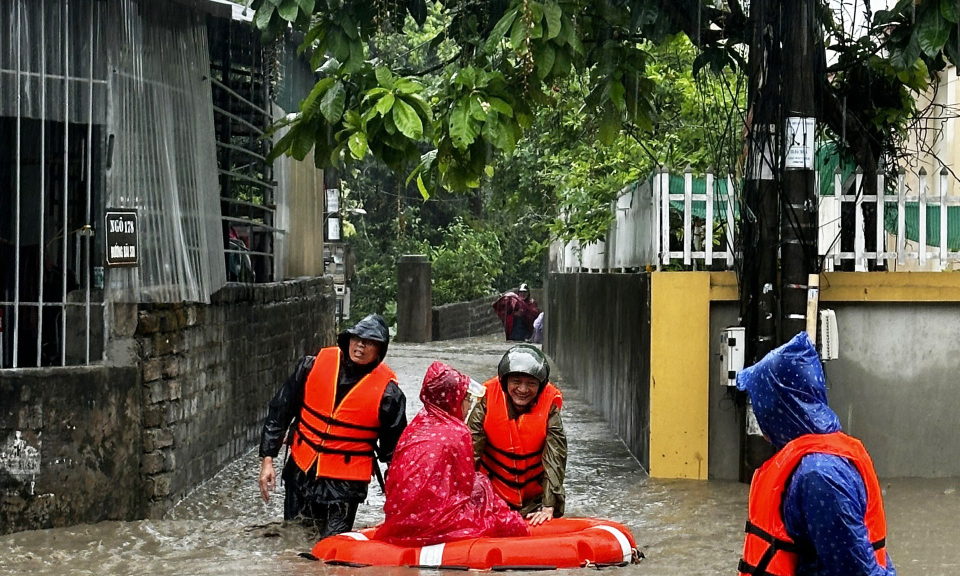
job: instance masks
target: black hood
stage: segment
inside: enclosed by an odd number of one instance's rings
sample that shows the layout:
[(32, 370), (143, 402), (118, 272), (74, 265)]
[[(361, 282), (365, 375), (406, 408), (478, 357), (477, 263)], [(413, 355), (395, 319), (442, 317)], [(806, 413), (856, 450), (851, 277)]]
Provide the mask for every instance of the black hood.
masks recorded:
[(382, 316), (375, 314), (371, 314), (356, 323), (353, 327), (346, 329), (339, 334), (337, 338), (337, 344), (345, 356), (348, 355), (349, 339), (354, 336), (379, 342), (379, 361), (382, 362), (386, 355), (390, 340), (389, 331), (386, 321)]

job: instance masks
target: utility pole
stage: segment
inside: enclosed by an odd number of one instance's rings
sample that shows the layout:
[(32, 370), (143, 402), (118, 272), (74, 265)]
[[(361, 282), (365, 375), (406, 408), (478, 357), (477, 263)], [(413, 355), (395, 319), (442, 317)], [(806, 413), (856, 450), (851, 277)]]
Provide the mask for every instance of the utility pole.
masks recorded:
[[(816, 86), (820, 51), (813, 0), (796, 0), (782, 3), (777, 0), (754, 0), (749, 7), (753, 33), (749, 57), (750, 94), (747, 143), (748, 147), (747, 170), (744, 187), (743, 280), (741, 311), (747, 334), (747, 358), (751, 364), (806, 327), (807, 277), (816, 271), (817, 206), (814, 194), (814, 133), (817, 109)], [(757, 468), (773, 454), (772, 447), (755, 432), (750, 434), (748, 409), (741, 412), (740, 481), (748, 482)], [(741, 397), (741, 404), (747, 406), (747, 398)]]
[(816, 75), (822, 50), (815, 32), (818, 28), (813, 0), (799, 0), (784, 3), (782, 17), (784, 33), (783, 44), (784, 53), (789, 55), (789, 62), (785, 63), (783, 76), (785, 129), (784, 136), (783, 202), (780, 221), (781, 245), (781, 332), (783, 342), (806, 329), (806, 313), (809, 275), (817, 273), (817, 236), (818, 232), (817, 201), (815, 195), (814, 136), (819, 106)]
[[(746, 330), (747, 346), (746, 355), (749, 365), (754, 363), (775, 347), (777, 338), (778, 302), (776, 290), (778, 286), (779, 200), (776, 177), (778, 170), (776, 141), (779, 94), (779, 75), (781, 55), (779, 36), (779, 2), (775, 0), (754, 0), (750, 5), (752, 32), (749, 55), (749, 109), (747, 123), (747, 155), (742, 214), (742, 256), (743, 260), (741, 314)], [(741, 482), (749, 482), (753, 473), (772, 453), (766, 441), (748, 431), (749, 403), (745, 393), (738, 393), (740, 432), (739, 475)]]

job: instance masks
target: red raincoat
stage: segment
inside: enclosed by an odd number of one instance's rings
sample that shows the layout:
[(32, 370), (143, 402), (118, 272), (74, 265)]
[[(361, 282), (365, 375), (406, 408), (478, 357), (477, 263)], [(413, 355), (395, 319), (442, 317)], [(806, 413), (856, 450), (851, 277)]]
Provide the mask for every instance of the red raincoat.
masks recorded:
[(463, 420), (461, 404), (467, 393), (470, 378), (439, 362), (434, 362), (426, 372), (420, 396), (424, 407), (406, 428), (397, 445), (386, 481), (385, 521), (376, 531), (374, 538), (401, 545), (422, 546), (470, 538), (527, 536), (531, 533), (524, 519), (495, 494), (488, 477), (475, 471), (471, 435)]
[(514, 322), (519, 321), (525, 325), (524, 332), (532, 336), (534, 332), (534, 321), (541, 312), (537, 303), (531, 296), (525, 300), (515, 293), (511, 291), (503, 294), (492, 306), (494, 310), (504, 327), (506, 339), (510, 341), (514, 328)]

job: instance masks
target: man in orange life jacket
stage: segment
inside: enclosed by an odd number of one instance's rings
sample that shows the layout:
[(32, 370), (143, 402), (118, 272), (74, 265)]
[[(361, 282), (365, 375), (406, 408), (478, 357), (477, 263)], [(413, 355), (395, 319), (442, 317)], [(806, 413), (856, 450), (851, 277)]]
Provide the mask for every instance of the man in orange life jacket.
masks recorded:
[(739, 567), (740, 575), (895, 576), (896, 571), (886, 551), (886, 529), (881, 490), (872, 462), (861, 442), (843, 433), (837, 416), (827, 405), (825, 379), (817, 352), (805, 332), (801, 333), (738, 375), (737, 386), (749, 394), (760, 429), (779, 451), (755, 473), (751, 486), (744, 552)]
[(561, 416), (562, 394), (549, 380), (549, 366), (543, 353), (535, 346), (523, 344), (509, 349), (498, 364), (498, 376), (485, 382), (486, 393), (476, 405), (467, 422), (473, 437), (475, 462), (490, 478), (496, 493), (527, 518), (531, 525), (537, 525), (563, 515), (565, 499), (563, 486), (567, 454), (567, 444)]
[(289, 520), (301, 517), (311, 519), (320, 527), (320, 538), (352, 530), (358, 505), (365, 500), (376, 454), (382, 462), (389, 462), (398, 440), (406, 425), (405, 397), (392, 370), (383, 362), (389, 343), (389, 333), (384, 318), (371, 314), (337, 336), (337, 346), (321, 349), (317, 356), (302, 357), (293, 373), (269, 404), (269, 412), (263, 427), (259, 452), (262, 462), (259, 484), (262, 498), (266, 503), (275, 487), (276, 475), (273, 463), (290, 429), (291, 453), (281, 474), (285, 484), (284, 519)]

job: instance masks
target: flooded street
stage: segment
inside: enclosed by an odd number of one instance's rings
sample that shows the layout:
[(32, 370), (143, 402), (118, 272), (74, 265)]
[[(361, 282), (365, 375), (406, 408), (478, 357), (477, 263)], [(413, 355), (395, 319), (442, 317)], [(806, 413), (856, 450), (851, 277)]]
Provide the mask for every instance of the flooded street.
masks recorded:
[[(311, 531), (299, 525), (282, 525), (282, 488), (266, 506), (260, 501), (256, 483), (260, 463), (255, 451), (231, 465), (170, 511), (163, 520), (106, 523), (51, 530), (25, 532), (0, 537), (0, 574), (58, 575), (63, 574), (131, 575), (136, 574), (271, 575), (419, 574), (417, 569), (384, 570), (327, 567), (297, 556), (313, 547)], [(599, 417), (562, 378), (558, 381), (565, 394), (563, 414), (569, 443), (567, 515), (599, 516), (628, 525), (647, 558), (639, 565), (609, 571), (626, 575), (715, 575), (736, 573), (746, 512), (747, 486), (734, 482), (669, 481), (651, 480)], [(897, 479), (883, 481), (888, 521), (888, 548), (901, 576), (960, 575), (960, 561), (953, 550), (960, 537), (960, 479)], [(392, 345), (386, 360), (397, 373), (408, 400), (408, 416), (412, 417), (419, 409), (419, 383), (432, 360), (443, 360), (480, 381), (494, 375), (498, 360), (508, 346), (495, 336), (423, 345)], [(366, 504), (360, 507), (356, 527), (372, 526), (382, 519), (383, 496), (375, 485)], [(590, 568), (571, 573), (595, 573)]]

